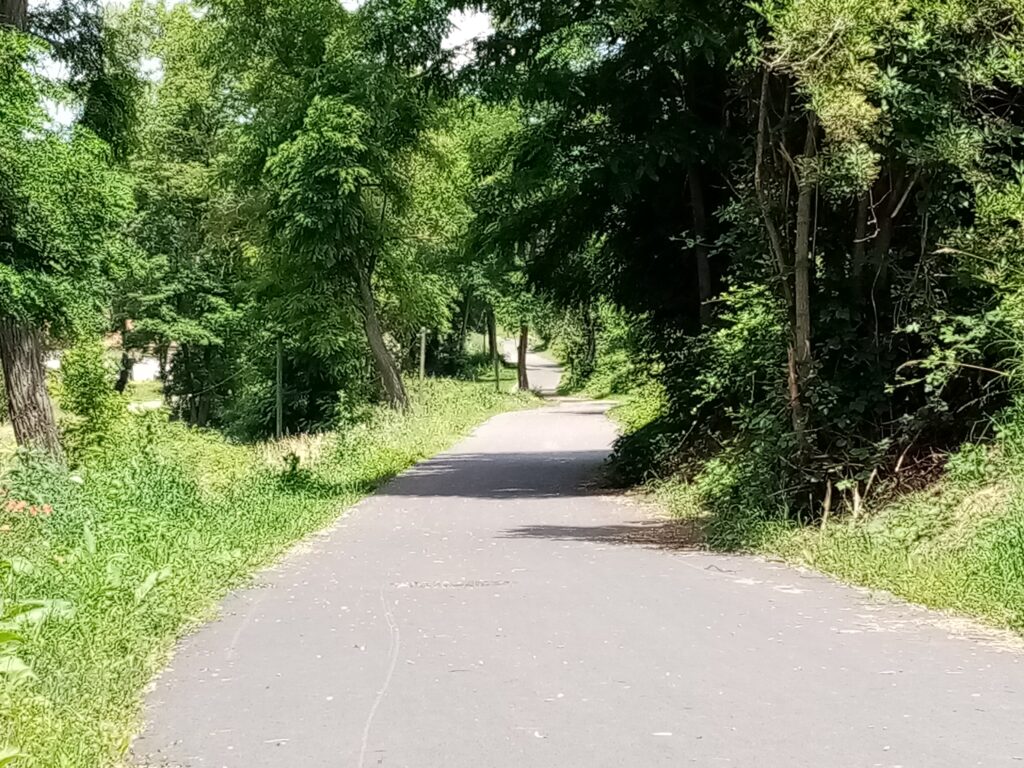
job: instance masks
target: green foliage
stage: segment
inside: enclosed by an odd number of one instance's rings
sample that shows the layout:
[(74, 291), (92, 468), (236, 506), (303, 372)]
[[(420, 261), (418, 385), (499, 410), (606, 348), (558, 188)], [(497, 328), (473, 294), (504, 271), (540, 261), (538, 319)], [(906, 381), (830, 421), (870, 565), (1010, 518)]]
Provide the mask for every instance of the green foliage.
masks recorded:
[(17, 745), (24, 754), (18, 766), (119, 766), (138, 722), (142, 691), (182, 633), (206, 616), (225, 593), (304, 536), (335, 519), (341, 510), (414, 462), (446, 448), (457, 437), (497, 410), (529, 406), (531, 398), (494, 393), (491, 385), (436, 380), (412, 387), (413, 407), (403, 416), (379, 407), (336, 435), (298, 438), (260, 446), (233, 445), (212, 432), (190, 430), (154, 412), (117, 421), (103, 451), (89, 452), (74, 474), (24, 457), (0, 475), (0, 570), (1, 617), (25, 605), (36, 625), (16, 638), (0, 634), (0, 657), (11, 650), (33, 673), (16, 686), (0, 685), (0, 744)]
[(51, 333), (59, 336), (90, 327), (104, 303), (112, 263), (124, 254), (120, 231), (131, 209), (129, 186), (124, 174), (108, 165), (108, 146), (83, 126), (62, 132), (49, 125), (39, 101), (51, 86), (34, 73), (40, 68), (41, 47), (29, 38), (6, 29), (0, 30), (0, 82), (4, 83), (0, 97), (0, 254), (0, 313), (32, 323), (47, 323)]
[(638, 378), (645, 375), (642, 362), (637, 359), (642, 354), (631, 330), (630, 319), (608, 302), (601, 302), (596, 307), (570, 308), (564, 311), (553, 330), (559, 357), (567, 369), (562, 382), (562, 389), (571, 393), (586, 388), (588, 394), (597, 397), (626, 393), (637, 385)]
[[(627, 313), (635, 333), (630, 353), (662, 382), (667, 401), (664, 415), (621, 443), (619, 455), (627, 477), (661, 476), (681, 467), (694, 476), (719, 452), (753, 457), (751, 501), (770, 491), (772, 514), (818, 517), (830, 486), (839, 489), (842, 510), (919, 453), (952, 448), (984, 431), (984, 424), (1010, 397), (1021, 269), (1020, 112), (1011, 106), (1020, 95), (1024, 24), (1018, 4), (1004, 0), (973, 0), (951, 4), (912, 0), (880, 5), (870, 0), (781, 0), (762, 3), (633, 5), (491, 4), (497, 34), (482, 44), (475, 74), (494, 101), (515, 100), (525, 119), (507, 138), (502, 172), (481, 190), (488, 214), (481, 241), (503, 251), (530, 285), (573, 313), (604, 299)], [(592, 359), (576, 350), (593, 346), (579, 322), (565, 334), (575, 387), (591, 376)], [(597, 379), (592, 391), (616, 389)]]
[(754, 551), (787, 558), (862, 585), (885, 590), (921, 604), (978, 616), (998, 625), (1024, 630), (1024, 498), (1020, 415), (1014, 410), (1000, 418), (1000, 436), (994, 446), (967, 444), (948, 458), (945, 475), (938, 483), (910, 493), (878, 495), (870, 515), (856, 519), (835, 517), (812, 528), (777, 521), (764, 496), (757, 500), (748, 491), (759, 484), (749, 456), (726, 452), (705, 463), (699, 475), (688, 480), (679, 475), (648, 485), (654, 497), (676, 515), (699, 523), (710, 547)]
[(63, 353), (57, 391), (57, 400), (64, 415), (69, 416), (63, 425), (65, 441), (69, 454), (73, 458), (81, 457), (85, 451), (103, 448), (108, 438), (114, 434), (113, 428), (116, 422), (124, 417), (126, 410), (126, 400), (114, 392), (115, 373), (100, 341), (80, 341)]
[(244, 247), (248, 219), (256, 215), (249, 199), (219, 184), (224, 149), (235, 137), (237, 127), (225, 100), (223, 78), (217, 72), (213, 54), (217, 41), (216, 29), (195, 15), (193, 7), (181, 3), (169, 11), (157, 11), (150, 49), (161, 61), (162, 76), (141, 109), (141, 145), (132, 158), (137, 211), (131, 230), (137, 249), (122, 266), (113, 320), (128, 347), (167, 355), (175, 345), (167, 388), (178, 416), (194, 424), (223, 424), (230, 406), (233, 377), (244, 367), (256, 313), (247, 284), (255, 275)]

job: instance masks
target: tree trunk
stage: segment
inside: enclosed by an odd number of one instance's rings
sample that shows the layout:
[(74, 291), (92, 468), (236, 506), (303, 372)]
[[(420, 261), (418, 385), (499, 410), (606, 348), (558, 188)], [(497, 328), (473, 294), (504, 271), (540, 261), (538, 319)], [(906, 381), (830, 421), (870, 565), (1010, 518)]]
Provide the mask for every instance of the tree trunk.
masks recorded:
[(131, 373), (133, 365), (133, 360), (127, 352), (123, 352), (121, 358), (121, 363), (117, 379), (114, 386), (115, 392), (122, 395), (126, 390), (128, 384), (131, 379)]
[(871, 263), (874, 269), (872, 274), (867, 275), (867, 295), (870, 301), (874, 324), (875, 347), (879, 347), (891, 328), (891, 314), (892, 310), (889, 280), (889, 254), (892, 244), (896, 219), (911, 190), (914, 182), (904, 188), (903, 173), (898, 173), (896, 179), (887, 184), (886, 205), (880, 206), (877, 213), (878, 221), (878, 232), (871, 257)]
[(459, 344), (458, 348), (460, 354), (465, 354), (470, 314), (472, 305), (472, 293), (468, 290), (465, 295), (465, 300), (463, 316), (459, 336)]
[[(812, 225), (812, 205), (816, 183), (802, 177), (798, 196), (794, 261), (794, 306), (793, 353), (796, 378), (797, 402), (794, 402), (793, 415), (794, 427), (801, 445), (805, 439), (806, 415), (802, 403), (811, 371), (812, 360), (811, 341), (810, 280)], [(815, 121), (812, 115), (808, 120), (804, 157), (809, 159), (815, 156)]]
[(596, 367), (597, 357), (597, 330), (598, 321), (593, 309), (588, 302), (584, 316), (584, 331), (585, 353), (584, 364), (582, 368), (583, 377), (588, 379), (592, 376)]
[(19, 30), (25, 30), (27, 23), (27, 0), (0, 0), (0, 26), (7, 26)]
[(194, 425), (201, 428), (205, 428), (209, 423), (211, 407), (211, 394), (207, 392), (197, 396), (197, 406), (196, 417)]
[(499, 354), (497, 336), (496, 318), (493, 308), (488, 310), (487, 317), (487, 329), (489, 353), (492, 358), (496, 358)]
[(858, 206), (856, 215), (855, 234), (853, 254), (852, 272), (854, 286), (859, 287), (866, 259), (867, 241), (867, 226), (869, 211), (869, 192), (864, 192), (858, 200)]
[(712, 287), (709, 260), (709, 248), (707, 244), (707, 218), (702, 184), (699, 172), (695, 166), (690, 168), (688, 175), (688, 179), (694, 229), (694, 234), (696, 242), (695, 250), (700, 301), (700, 317), (702, 328), (710, 325), (712, 315), (710, 302), (712, 294)]
[(63, 461), (63, 453), (51, 403), (46, 386), (46, 377), (40, 333), (10, 317), (2, 317), (0, 321), (0, 358), (2, 362), (9, 417), (19, 446), (43, 450), (54, 459)]
[(792, 307), (793, 297), (789, 281), (787, 258), (787, 250), (778, 227), (775, 222), (771, 208), (770, 200), (763, 181), (765, 158), (765, 153), (769, 139), (768, 132), (768, 104), (770, 93), (770, 70), (765, 68), (762, 78), (762, 85), (759, 106), (758, 128), (755, 154), (754, 185), (755, 193), (772, 250), (775, 256), (781, 282), (781, 289), (787, 305)]
[(527, 367), (527, 354), (529, 338), (529, 326), (524, 321), (520, 327), (520, 335), (518, 347), (517, 365), (518, 373), (518, 387), (520, 391), (529, 391), (529, 385)]
[[(0, 322), (0, 363), (3, 367), (8, 416), (14, 429), (16, 440), (20, 446), (41, 449), (58, 461), (64, 459), (49, 394), (47, 390), (41, 335), (37, 329), (23, 324), (10, 317), (1, 317)], [(10, 27), (23, 32), (27, 26), (27, 0), (0, 0), (0, 27)]]
[(382, 393), (389, 406), (396, 410), (405, 410), (410, 403), (396, 363), (385, 343), (377, 312), (376, 303), (372, 289), (370, 273), (361, 267), (358, 271), (358, 277), (365, 331), (377, 374), (382, 388)]
[(123, 394), (126, 390), (127, 386), (131, 379), (131, 375), (134, 362), (128, 351), (129, 347), (127, 342), (128, 320), (122, 320), (120, 326), (119, 332), (122, 350), (121, 363), (114, 389), (119, 394)]

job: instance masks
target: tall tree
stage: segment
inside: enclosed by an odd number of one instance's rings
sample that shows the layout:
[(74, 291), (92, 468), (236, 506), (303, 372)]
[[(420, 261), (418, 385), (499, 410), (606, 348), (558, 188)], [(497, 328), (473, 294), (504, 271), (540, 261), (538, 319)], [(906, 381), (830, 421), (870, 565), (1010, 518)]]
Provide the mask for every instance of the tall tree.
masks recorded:
[[(266, 190), (267, 234), (264, 251), (272, 263), (283, 320), (293, 316), (296, 295), (319, 297), (325, 314), (343, 323), (355, 308), (384, 399), (395, 408), (404, 408), (408, 400), (397, 363), (382, 323), (379, 295), (382, 263), (387, 259), (396, 227), (410, 204), (406, 177), (410, 156), (420, 141), (432, 110), (431, 69), (415, 70), (426, 56), (438, 64), (445, 17), (433, 13), (420, 20), (415, 7), (404, 8), (385, 2), (367, 3), (354, 13), (329, 0), (312, 3), (289, 0), (262, 0), (256, 4), (217, 3), (214, 8), (225, 27), (225, 62), (240, 75), (239, 103), (247, 118), (238, 160), (244, 182)], [(337, 338), (322, 338), (326, 349), (337, 343)]]
[[(0, 350), (9, 415), (19, 444), (44, 450), (57, 459), (62, 453), (48, 393), (43, 359), (46, 334), (58, 335), (93, 318), (103, 295), (108, 263), (118, 244), (117, 232), (127, 209), (122, 177), (108, 165), (113, 150), (128, 140), (136, 78), (121, 65), (120, 50), (105, 33), (97, 3), (67, 1), (32, 13), (25, 0), (4, 0), (0, 6), (0, 287)], [(66, 131), (52, 125), (42, 109), (42, 96), (63, 86), (68, 99), (77, 100), (82, 110), (80, 124)], [(58, 57), (67, 64), (68, 77), (62, 84), (43, 80), (36, 65), (43, 54)]]
[[(0, 27), (0, 266), (0, 350), (10, 419), (20, 445), (40, 448), (56, 458), (61, 456), (60, 442), (47, 390), (43, 359), (46, 335), (56, 336), (93, 321), (105, 294), (106, 267), (118, 247), (118, 231), (128, 207), (122, 176), (109, 166), (110, 146), (84, 125), (66, 130), (53, 127), (41, 107), (43, 91), (52, 92), (55, 83), (44, 82), (35, 63), (45, 53), (59, 52), (66, 36), (47, 46), (39, 41), (39, 34), (57, 35), (57, 28), (48, 14), (34, 20), (24, 3), (5, 3), (2, 17), (19, 28)], [(73, 65), (72, 77), (82, 73)], [(98, 81), (104, 73), (92, 72)], [(38, 20), (40, 33), (32, 26)]]
[[(1014, 0), (967, 0), (961, 3), (795, 0), (767, 3), (563, 3), (547, 0), (526, 4), (496, 0), (488, 4), (496, 33), (480, 45), (471, 80), (490, 99), (522, 104), (525, 126), (506, 143), (508, 172), (489, 192), (489, 239), (531, 245), (523, 266), (532, 287), (571, 305), (603, 294), (631, 314), (666, 388), (682, 447), (741, 446), (752, 477), (771, 478), (770, 493), (799, 498), (794, 508), (814, 507), (834, 479), (862, 489), (919, 443), (961, 435), (971, 419), (950, 417), (996, 406), (1006, 389), (998, 375), (978, 370), (999, 368), (1000, 299), (988, 278), (1017, 257), (1019, 228), (996, 226), (1020, 220), (1016, 196), (1023, 79), (1019, 65), (1024, 17)], [(986, 267), (971, 263), (966, 254), (984, 254)]]
[(131, 231), (143, 254), (125, 270), (115, 301), (115, 324), (132, 326), (124, 335), (128, 347), (157, 349), (164, 357), (173, 346), (175, 350), (165, 381), (165, 391), (179, 417), (199, 427), (219, 422), (228, 405), (226, 396), (242, 361), (252, 271), (239, 242), (252, 227), (245, 220), (258, 215), (249, 198), (235, 193), (218, 179), (219, 165), (237, 130), (224, 95), (224, 88), (215, 65), (216, 30), (185, 3), (155, 14), (152, 52), (161, 61), (161, 74), (142, 110), (140, 147), (132, 156), (137, 212)]
[[(63, 456), (52, 407), (46, 387), (41, 331), (14, 313), (14, 308), (10, 308), (0, 315), (0, 362), (3, 368), (7, 408), (19, 445), (39, 447), (54, 457)], [(10, 129), (18, 129), (21, 116), (13, 112), (30, 109), (35, 96), (33, 86), (13, 70), (22, 66), (24, 51), (17, 50), (17, 40), (8, 34), (0, 42), (4, 46), (0, 84), (14, 86), (1, 104), (4, 109), (0, 116), (6, 137), (10, 141)], [(27, 28), (27, 0), (0, 0), (0, 35), (5, 35), (4, 28), (25, 32)], [(0, 211), (0, 221), (4, 226), (0, 233), (0, 243), (13, 258), (16, 245), (13, 231), (5, 234), (3, 230), (13, 230), (13, 202), (3, 201), (5, 205)]]

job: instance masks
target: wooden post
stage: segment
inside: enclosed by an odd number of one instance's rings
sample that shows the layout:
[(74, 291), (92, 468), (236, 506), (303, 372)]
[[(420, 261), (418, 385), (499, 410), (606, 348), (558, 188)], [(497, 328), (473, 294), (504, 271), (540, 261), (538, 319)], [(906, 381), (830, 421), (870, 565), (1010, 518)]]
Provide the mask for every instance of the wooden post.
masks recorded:
[(278, 440), (282, 439), (283, 435), (283, 356), (282, 341), (278, 336), (276, 348), (276, 424), (275, 435)]
[(423, 326), (420, 333), (420, 356), (419, 377), (421, 381), (425, 379), (426, 373), (426, 357), (427, 335), (427, 329)]

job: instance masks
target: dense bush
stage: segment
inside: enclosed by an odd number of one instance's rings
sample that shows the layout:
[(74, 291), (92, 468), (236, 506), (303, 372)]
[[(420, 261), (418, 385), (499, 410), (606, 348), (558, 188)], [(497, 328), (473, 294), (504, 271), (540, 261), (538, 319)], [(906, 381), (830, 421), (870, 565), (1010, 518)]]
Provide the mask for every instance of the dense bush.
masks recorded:
[(115, 428), (116, 423), (125, 417), (126, 400), (115, 392), (113, 384), (116, 374), (113, 366), (106, 357), (103, 346), (98, 340), (88, 341), (83, 340), (64, 352), (57, 382), (57, 399), (64, 416), (62, 427), (67, 451), (71, 460), (79, 460), (87, 452), (105, 448), (121, 437)]

